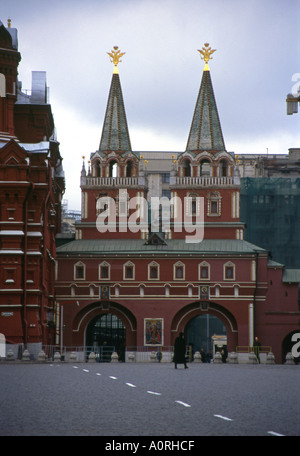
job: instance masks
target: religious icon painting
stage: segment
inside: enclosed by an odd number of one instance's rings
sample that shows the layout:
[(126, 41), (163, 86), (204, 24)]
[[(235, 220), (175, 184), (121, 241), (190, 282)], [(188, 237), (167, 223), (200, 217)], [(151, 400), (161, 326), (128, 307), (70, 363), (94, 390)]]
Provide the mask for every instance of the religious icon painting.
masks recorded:
[(100, 285), (100, 299), (103, 300), (109, 300), (110, 298), (110, 286), (108, 285)]
[(161, 318), (145, 318), (144, 321), (144, 345), (149, 346), (163, 346), (163, 335), (164, 337), (163, 330), (163, 326), (164, 320)]
[(207, 300), (211, 299), (210, 298), (210, 289), (209, 285), (200, 285), (199, 290), (200, 299)]

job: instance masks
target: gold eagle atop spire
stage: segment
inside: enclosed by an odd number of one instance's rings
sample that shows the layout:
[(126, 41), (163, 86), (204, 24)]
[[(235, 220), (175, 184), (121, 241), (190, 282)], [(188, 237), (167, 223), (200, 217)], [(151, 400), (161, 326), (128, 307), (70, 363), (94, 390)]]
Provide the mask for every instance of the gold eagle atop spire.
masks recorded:
[(126, 52), (121, 52), (118, 47), (119, 46), (114, 46), (113, 50), (110, 51), (112, 52), (107, 52), (107, 53), (111, 58), (111, 62), (114, 63), (115, 67), (114, 69), (114, 73), (118, 73), (117, 66), (119, 62), (122, 62), (121, 58), (125, 53)]
[(198, 52), (202, 55), (201, 60), (202, 58), (205, 62), (205, 70), (208, 70), (208, 61), (212, 59), (211, 55), (217, 50), (214, 49), (213, 51), (209, 45), (209, 43), (205, 43), (201, 50), (198, 50)]

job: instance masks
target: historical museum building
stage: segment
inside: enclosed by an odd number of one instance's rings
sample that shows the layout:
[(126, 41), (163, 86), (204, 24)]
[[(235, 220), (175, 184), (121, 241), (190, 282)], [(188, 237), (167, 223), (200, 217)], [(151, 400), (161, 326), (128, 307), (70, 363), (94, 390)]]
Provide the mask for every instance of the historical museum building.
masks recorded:
[(23, 344), (31, 351), (42, 344), (53, 343), (55, 332), (54, 274), (56, 253), (55, 236), (60, 231), (61, 201), (65, 183), (59, 144), (55, 138), (53, 118), (47, 94), (46, 77), (45, 72), (32, 72), (32, 88), (30, 94), (23, 92), (18, 76), (18, 67), (21, 57), (18, 47), (17, 30), (11, 27), (10, 20), (7, 28), (0, 21), (0, 248), (0, 333), (5, 336), (6, 342), (13, 344)]
[(58, 321), (57, 344), (70, 347), (88, 347), (96, 353), (105, 343), (113, 347), (121, 360), (126, 360), (128, 352), (137, 354), (146, 350), (162, 350), (163, 358), (168, 359), (176, 336), (183, 330), (188, 345), (195, 351), (212, 349), (211, 340), (220, 337), (229, 352), (242, 352), (252, 346), (254, 337), (258, 336), (265, 349), (274, 353), (276, 362), (283, 362), (286, 354), (291, 348), (291, 335), (300, 330), (299, 290), (300, 270), (287, 268), (271, 257), (268, 250), (244, 240), (245, 225), (240, 217), (241, 177), (248, 161), (226, 150), (216, 103), (208, 61), (214, 51), (206, 44), (199, 52), (205, 61), (205, 65), (185, 150), (181, 153), (167, 152), (137, 152), (132, 150), (118, 68), (119, 59), (123, 54), (116, 46), (109, 54), (115, 66), (110, 87), (99, 148), (89, 156), (88, 164), (83, 160), (80, 182), (82, 194), (82, 218), (75, 224), (76, 240), (59, 239), (55, 283)]

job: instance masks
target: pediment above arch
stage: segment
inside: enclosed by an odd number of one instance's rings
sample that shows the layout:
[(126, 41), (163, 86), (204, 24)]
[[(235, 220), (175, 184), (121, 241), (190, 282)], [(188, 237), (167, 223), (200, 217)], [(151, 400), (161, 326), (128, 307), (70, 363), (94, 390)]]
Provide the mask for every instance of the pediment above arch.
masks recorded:
[(0, 150), (0, 162), (1, 164), (12, 165), (28, 164), (26, 158), (27, 160), (27, 154), (25, 150), (20, 146), (19, 146), (17, 142), (13, 140), (11, 140), (1, 149)]

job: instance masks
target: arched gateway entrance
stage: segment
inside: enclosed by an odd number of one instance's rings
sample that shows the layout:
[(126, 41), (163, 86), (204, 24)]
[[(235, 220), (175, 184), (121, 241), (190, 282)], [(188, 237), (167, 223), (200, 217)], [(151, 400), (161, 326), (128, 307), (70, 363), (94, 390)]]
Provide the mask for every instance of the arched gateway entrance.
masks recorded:
[(123, 323), (116, 315), (110, 313), (106, 313), (97, 316), (90, 321), (86, 330), (85, 345), (95, 351), (99, 360), (102, 361), (110, 361), (112, 351), (116, 351), (118, 353), (120, 362), (125, 360), (126, 333), (126, 329)]
[(212, 357), (215, 351), (223, 351), (228, 352), (235, 351), (238, 344), (238, 328), (236, 318), (228, 309), (216, 302), (196, 301), (180, 309), (174, 317), (171, 324), (172, 338), (173, 345), (176, 337), (180, 332), (184, 332), (186, 343), (191, 347), (193, 352), (199, 351), (203, 348), (206, 354), (209, 350)]
[[(185, 336), (187, 344), (192, 347), (193, 352), (200, 351), (202, 348), (207, 355), (209, 353), (213, 354), (215, 348), (223, 348), (224, 345), (222, 336), (226, 336), (226, 328), (224, 324), (220, 319), (214, 316), (207, 313), (202, 315), (199, 315), (193, 318), (186, 324), (185, 329)], [(217, 339), (219, 335), (220, 337), (219, 344)], [(214, 342), (216, 339), (216, 344), (214, 348)]]

